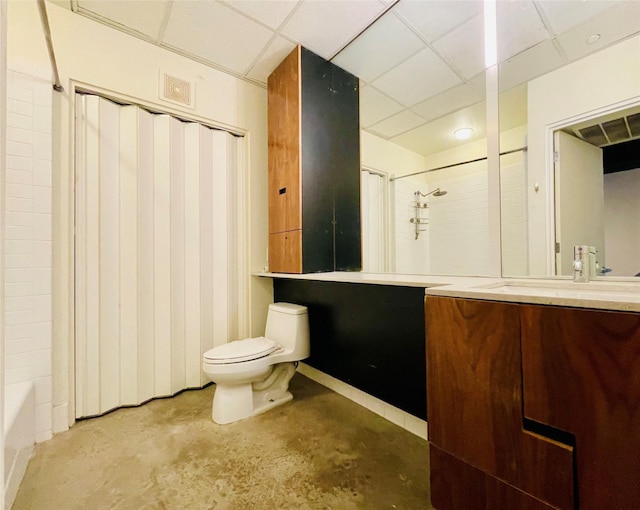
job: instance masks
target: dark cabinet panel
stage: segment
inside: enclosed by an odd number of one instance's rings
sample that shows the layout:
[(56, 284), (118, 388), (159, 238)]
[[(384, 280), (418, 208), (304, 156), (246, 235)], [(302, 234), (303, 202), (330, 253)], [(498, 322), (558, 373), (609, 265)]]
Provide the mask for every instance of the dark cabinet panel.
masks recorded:
[(335, 217), (335, 271), (349, 271), (360, 270), (361, 266), (360, 160), (360, 152), (352, 149), (359, 146), (360, 135), (359, 126), (359, 83), (356, 77), (339, 68), (334, 68), (332, 90), (336, 106), (334, 111), (340, 113), (334, 121), (333, 137), (332, 170), (335, 181), (340, 185), (335, 187), (334, 205)]
[(309, 308), (311, 343), (311, 356), (304, 362), (317, 369), (422, 419), (426, 419), (426, 388), (423, 302), (424, 298), (424, 289), (420, 287), (402, 287), (381, 285), (327, 282), (274, 278), (274, 300), (302, 304)]

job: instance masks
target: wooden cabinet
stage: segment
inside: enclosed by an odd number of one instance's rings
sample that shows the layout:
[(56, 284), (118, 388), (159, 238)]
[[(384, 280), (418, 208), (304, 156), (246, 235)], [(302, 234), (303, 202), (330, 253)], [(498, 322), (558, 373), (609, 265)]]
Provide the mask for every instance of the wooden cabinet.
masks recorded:
[(268, 78), (269, 212), (269, 271), (297, 273), (361, 269), (360, 216), (359, 90), (357, 78), (304, 48), (297, 47)]
[[(490, 498), (487, 490), (499, 480), (555, 508), (573, 510), (573, 448), (525, 430), (523, 422), (522, 379), (519, 312), (518, 305), (428, 296), (426, 300), (427, 356), (427, 390), (429, 437), (433, 446), (481, 472), (486, 498)], [(448, 506), (449, 497), (446, 483), (432, 486), (432, 500), (437, 510), (459, 510), (467, 506)], [(431, 455), (432, 482), (442, 477), (461, 477), (450, 464), (441, 464), (439, 455)], [(493, 510), (504, 509), (488, 499), (481, 506)]]
[(527, 418), (569, 432), (575, 437), (577, 489), (581, 510), (601, 510), (640, 509), (640, 314), (539, 306), (521, 306), (524, 398), (524, 413)]
[(640, 314), (544, 306), (524, 305), (427, 296), (425, 303), (427, 332), (428, 417), (431, 445), (432, 501), (437, 510), (481, 508), (488, 510), (538, 508), (612, 510), (640, 508), (640, 338)]

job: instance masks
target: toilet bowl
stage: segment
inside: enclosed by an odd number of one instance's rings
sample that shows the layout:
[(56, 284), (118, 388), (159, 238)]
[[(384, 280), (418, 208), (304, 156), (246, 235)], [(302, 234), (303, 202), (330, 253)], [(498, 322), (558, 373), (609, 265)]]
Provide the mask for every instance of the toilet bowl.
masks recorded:
[(212, 418), (215, 423), (224, 424), (230, 423), (259, 414), (291, 400), (293, 396), (288, 390), (289, 382), (296, 370), (297, 362), (309, 356), (309, 329), (307, 307), (288, 303), (274, 303), (269, 306), (265, 332), (265, 336), (234, 341), (209, 350), (203, 354), (203, 370), (207, 377), (216, 384), (212, 407)]

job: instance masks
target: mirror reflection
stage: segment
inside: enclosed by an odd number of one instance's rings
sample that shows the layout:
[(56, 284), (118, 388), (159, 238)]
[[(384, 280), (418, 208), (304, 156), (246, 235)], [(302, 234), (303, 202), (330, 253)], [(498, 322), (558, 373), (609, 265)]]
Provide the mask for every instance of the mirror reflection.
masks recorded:
[[(484, 46), (482, 1), (451, 2), (400, 0), (379, 20), (332, 60), (361, 78), (363, 244), (364, 270), (439, 274), (488, 275), (488, 202)], [(553, 132), (566, 130), (602, 110), (633, 106), (639, 99), (640, 3), (624, 1), (570, 1), (565, 2), (543, 1), (497, 2), (497, 23), (499, 78), (501, 198), (503, 276), (564, 274), (562, 255), (556, 257), (556, 245), (569, 247), (574, 242), (555, 220), (570, 192), (555, 189), (553, 162)], [(635, 274), (634, 269), (613, 268), (611, 256), (623, 248), (609, 248), (606, 241), (598, 241), (602, 267), (612, 267), (611, 275)], [(614, 204), (602, 214), (614, 218), (621, 214)], [(635, 230), (637, 236), (638, 226), (618, 221), (616, 227)], [(580, 186), (572, 187), (571, 196), (578, 195)], [(633, 169), (615, 173), (634, 176)], [(448, 192), (439, 196), (434, 191), (439, 188)]]

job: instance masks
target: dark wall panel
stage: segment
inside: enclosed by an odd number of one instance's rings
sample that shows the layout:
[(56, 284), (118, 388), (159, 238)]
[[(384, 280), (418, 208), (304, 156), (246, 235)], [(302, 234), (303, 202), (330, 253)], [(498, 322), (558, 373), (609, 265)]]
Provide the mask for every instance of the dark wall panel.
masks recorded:
[(274, 279), (274, 300), (301, 304), (308, 307), (311, 333), (311, 357), (304, 362), (315, 368), (422, 419), (426, 419), (426, 367), (423, 288), (281, 279)]

